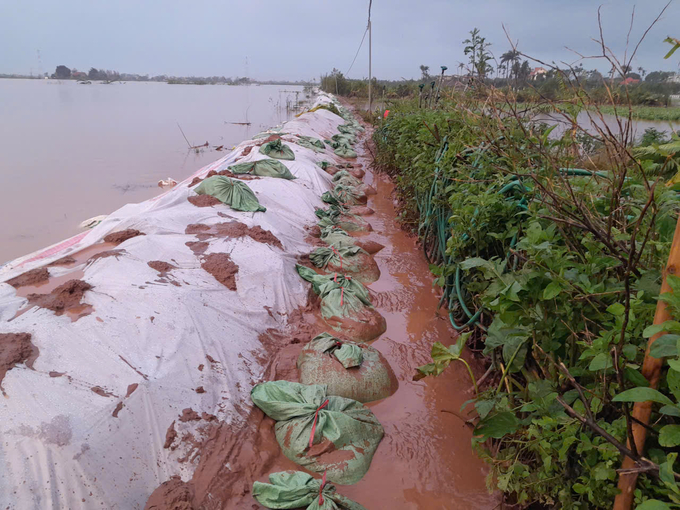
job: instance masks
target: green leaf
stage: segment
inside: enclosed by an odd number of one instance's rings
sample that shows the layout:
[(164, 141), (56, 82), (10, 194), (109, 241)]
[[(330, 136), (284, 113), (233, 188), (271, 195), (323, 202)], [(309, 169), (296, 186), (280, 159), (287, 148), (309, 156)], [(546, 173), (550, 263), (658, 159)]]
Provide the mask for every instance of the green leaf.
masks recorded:
[(614, 303), (607, 308), (607, 312), (608, 312), (615, 316), (621, 316), (625, 313), (625, 308), (623, 304), (619, 303)]
[(659, 413), (669, 416), (680, 417), (680, 408), (674, 405), (666, 405), (659, 409)]
[(674, 447), (680, 445), (680, 425), (666, 425), (660, 429), (659, 434), (659, 438), (658, 440), (660, 445), (666, 447)]
[(636, 507), (636, 510), (671, 510), (670, 506), (664, 502), (657, 500), (647, 500)]
[(668, 370), (666, 378), (668, 387), (675, 397), (676, 401), (680, 401), (680, 372), (673, 370)]
[(479, 401), (475, 403), (475, 408), (481, 419), (485, 419), (493, 409), (495, 405), (495, 400), (482, 400), (484, 401)]
[(474, 258), (469, 258), (464, 261), (460, 264), (461, 269), (467, 270), (478, 267), (490, 267), (491, 263), (488, 261), (478, 257), (472, 257)]
[(550, 300), (554, 298), (559, 295), (562, 290), (561, 285), (557, 282), (553, 280), (544, 290), (542, 300)]
[(589, 371), (595, 372), (613, 367), (613, 361), (609, 353), (600, 353), (593, 358), (589, 366)]
[(627, 390), (615, 396), (612, 400), (616, 402), (642, 402), (649, 401), (656, 402), (668, 405), (674, 404), (671, 400), (660, 392), (651, 388), (639, 387)]
[(665, 334), (654, 341), (650, 348), (650, 355), (655, 358), (678, 356), (677, 343), (680, 338), (680, 335), (674, 334)]
[(644, 338), (650, 338), (655, 335), (662, 332), (676, 333), (680, 333), (680, 322), (670, 320), (660, 324), (656, 324), (648, 326), (643, 332)]
[(662, 42), (666, 42), (672, 45), (674, 45), (673, 46), (669, 52), (664, 56), (664, 59), (667, 59), (671, 57), (680, 46), (680, 41), (678, 41), (678, 39), (673, 38), (669, 36)]
[(636, 386), (641, 387), (649, 387), (649, 382), (639, 371), (635, 369), (627, 366), (624, 370), (624, 376), (626, 380), (627, 380)]
[(485, 438), (494, 438), (498, 439), (515, 432), (519, 426), (519, 422), (514, 413), (507, 411), (486, 418), (479, 423), (474, 432), (475, 435)]
[(674, 359), (669, 359), (668, 362), (669, 366), (672, 370), (680, 372), (680, 360)]

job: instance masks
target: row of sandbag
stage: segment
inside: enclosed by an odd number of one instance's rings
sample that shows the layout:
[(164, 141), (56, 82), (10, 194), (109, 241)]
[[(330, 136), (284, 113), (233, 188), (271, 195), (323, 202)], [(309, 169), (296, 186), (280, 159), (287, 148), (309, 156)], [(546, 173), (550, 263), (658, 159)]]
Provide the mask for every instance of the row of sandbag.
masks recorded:
[[(268, 508), (289, 508), (366, 510), (362, 506), (338, 494), (332, 482), (343, 484), (356, 484), (369, 469), (372, 458), (384, 433), (379, 421), (363, 403), (384, 398), (396, 391), (397, 381), (387, 362), (377, 350), (363, 343), (376, 338), (386, 330), (385, 320), (373, 307), (365, 283), (376, 281), (380, 274), (377, 265), (369, 253), (355, 243), (347, 231), (370, 230), (370, 225), (351, 211), (352, 205), (366, 204), (367, 191), (357, 177), (346, 171), (338, 171), (334, 176), (334, 189), (321, 197), (330, 207), (326, 210), (317, 210), (321, 237), (328, 246), (315, 249), (308, 257), (313, 265), (327, 274), (322, 274), (302, 265), (295, 266), (300, 276), (311, 283), (314, 291), (320, 296), (322, 317), (330, 327), (355, 341), (341, 340), (329, 333), (324, 333), (311, 340), (302, 350), (297, 365), (301, 382), (274, 381), (256, 385), (251, 392), (252, 401), (271, 418), (276, 421), (275, 434), (285, 456), (310, 471), (324, 474), (321, 481), (304, 472), (285, 472), (270, 474), (268, 483), (254, 482), (253, 493), (255, 499)], [(334, 150), (340, 156), (354, 140), (334, 141), (339, 144)], [(345, 111), (345, 119), (350, 121), (342, 126), (352, 126), (353, 118)], [(329, 164), (321, 164), (325, 171)]]

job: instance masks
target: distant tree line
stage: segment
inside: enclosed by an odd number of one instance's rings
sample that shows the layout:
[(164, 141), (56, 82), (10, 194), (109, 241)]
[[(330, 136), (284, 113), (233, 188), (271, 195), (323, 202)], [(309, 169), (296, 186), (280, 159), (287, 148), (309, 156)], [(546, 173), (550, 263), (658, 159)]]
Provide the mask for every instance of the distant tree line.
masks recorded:
[(71, 79), (85, 81), (83, 80), (112, 82), (115, 81), (145, 81), (166, 82), (172, 84), (216, 84), (241, 85), (253, 83), (266, 84), (276, 84), (305, 85), (310, 82), (304, 81), (256, 81), (246, 77), (234, 77), (236, 78), (222, 76), (200, 77), (193, 76), (185, 77), (179, 77), (164, 75), (151, 76), (147, 75), (132, 74), (109, 70), (99, 69), (92, 67), (87, 73), (79, 71), (74, 68), (70, 68), (64, 65), (58, 65), (50, 78), (65, 80)]

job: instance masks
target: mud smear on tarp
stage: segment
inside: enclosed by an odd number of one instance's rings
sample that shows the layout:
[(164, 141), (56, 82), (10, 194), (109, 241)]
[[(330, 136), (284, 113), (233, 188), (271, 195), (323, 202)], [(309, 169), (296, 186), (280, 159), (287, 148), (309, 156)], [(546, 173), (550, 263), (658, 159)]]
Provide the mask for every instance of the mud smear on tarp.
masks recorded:
[(125, 230), (119, 231), (111, 233), (104, 237), (103, 240), (106, 243), (112, 243), (116, 245), (120, 244), (130, 239), (138, 236), (145, 235), (144, 233), (138, 230), (134, 229), (127, 229)]
[(113, 257), (117, 260), (122, 256), (126, 254), (126, 250), (122, 249), (114, 249), (110, 250), (102, 251), (91, 256), (88, 260), (89, 263), (93, 262), (97, 260)]
[[(248, 403), (247, 410), (240, 410), (246, 428), (234, 429), (232, 425), (216, 420), (213, 415), (202, 413), (201, 418), (206, 422), (204, 430), (206, 438), (198, 447), (198, 464), (190, 481), (183, 482), (178, 478), (172, 478), (157, 488), (147, 502), (145, 510), (196, 510), (206, 508), (226, 510), (237, 510), (260, 508), (250, 494), (253, 482), (265, 478), (267, 474), (280, 470), (303, 470), (283, 455), (274, 433), (275, 421), (265, 416), (261, 410)], [(313, 311), (310, 305), (286, 315), (288, 327), (283, 331), (269, 330), (258, 337), (263, 349), (252, 353), (265, 367), (264, 381), (282, 379), (297, 381), (296, 361), (304, 344), (325, 329), (318, 313)], [(173, 422), (167, 430), (165, 448), (173, 448), (177, 438)]]
[(48, 281), (50, 277), (49, 270), (45, 267), (33, 269), (9, 280), (6, 283), (16, 288), (27, 286), (34, 286), (39, 285)]
[(0, 390), (5, 397), (7, 395), (2, 387), (2, 383), (6, 373), (17, 365), (23, 363), (29, 368), (33, 368), (33, 365), (39, 354), (38, 349), (31, 342), (32, 336), (28, 333), (4, 333), (0, 335)]
[(32, 305), (52, 310), (58, 316), (65, 314), (69, 315), (73, 321), (90, 314), (94, 310), (92, 306), (80, 303), (85, 293), (93, 288), (90, 284), (82, 280), (72, 279), (57, 287), (48, 294), (41, 294), (33, 293), (26, 296), (30, 305)]
[(149, 267), (159, 272), (162, 277), (168, 275), (166, 274), (175, 269), (177, 269), (177, 267), (169, 263), (164, 261), (157, 260), (155, 261), (151, 261), (147, 263)]
[(211, 274), (216, 280), (224, 285), (230, 290), (237, 291), (236, 278), (239, 268), (232, 260), (229, 254), (225, 253), (213, 253), (208, 255), (204, 256), (201, 266), (204, 270)]
[(211, 170), (206, 176), (202, 178), (197, 176), (191, 182), (188, 186), (192, 187), (200, 183), (204, 180), (210, 177), (215, 176), (224, 176), (226, 177), (244, 180), (257, 180), (261, 178), (259, 176), (255, 176), (244, 174), (240, 174), (238, 175), (228, 170), (219, 171)]
[(199, 256), (203, 254), (209, 248), (209, 243), (200, 241), (189, 241), (184, 244), (195, 254), (193, 255)]
[(224, 205), (221, 201), (214, 197), (210, 195), (192, 195), (194, 196), (189, 196), (187, 200), (195, 206), (198, 207), (210, 207), (221, 204)]
[(257, 242), (271, 245), (283, 250), (283, 246), (281, 242), (271, 231), (265, 230), (258, 225), (249, 227), (243, 223), (235, 221), (219, 223), (214, 225), (196, 224), (191, 224), (186, 227), (185, 233), (195, 235), (199, 241), (205, 241), (211, 238), (227, 237), (232, 238), (249, 237)]

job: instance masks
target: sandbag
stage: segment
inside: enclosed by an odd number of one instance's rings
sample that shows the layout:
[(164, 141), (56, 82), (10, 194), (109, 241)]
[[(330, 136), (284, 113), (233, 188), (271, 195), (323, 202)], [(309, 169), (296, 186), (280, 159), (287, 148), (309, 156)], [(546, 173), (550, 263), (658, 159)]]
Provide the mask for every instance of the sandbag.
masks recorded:
[[(320, 109), (325, 109), (335, 114), (344, 118), (341, 112), (335, 104), (331, 103), (325, 103), (312, 108), (307, 111), (312, 112), (316, 111)], [(295, 116), (298, 117), (302, 114), (299, 114)]]
[(311, 269), (300, 265), (296, 265), (296, 270), (301, 277), (312, 284), (312, 289), (321, 299), (321, 311), (324, 321), (334, 330), (355, 341), (364, 342), (373, 340), (386, 331), (386, 322), (383, 316), (372, 306), (368, 292), (365, 286), (351, 277), (336, 273), (320, 275)]
[(344, 206), (353, 205), (366, 205), (368, 199), (367, 195), (353, 186), (337, 185), (334, 189), (323, 193), (320, 199), (324, 202), (333, 205), (340, 205)]
[(346, 170), (344, 169), (333, 175), (333, 182), (337, 184), (341, 184), (347, 186), (359, 186), (363, 184), (361, 180), (355, 177)]
[(238, 175), (245, 174), (249, 174), (259, 176), (281, 178), (290, 180), (297, 179), (282, 162), (272, 159), (262, 159), (264, 160), (253, 161), (236, 164), (228, 167), (228, 170)]
[(337, 247), (320, 247), (314, 250), (310, 255), (311, 262), (317, 267), (332, 272), (339, 272), (350, 275), (362, 283), (369, 284), (378, 280), (380, 276), (380, 271), (376, 262), (367, 252), (358, 246), (354, 245)]
[(367, 345), (339, 340), (326, 332), (309, 341), (298, 357), (297, 365), (301, 384), (327, 384), (329, 395), (345, 397), (365, 403), (388, 397), (396, 391), (398, 382), (388, 363), (377, 350)]
[(344, 230), (337, 226), (330, 226), (321, 229), (320, 239), (329, 245), (338, 248), (345, 246), (350, 246), (355, 245), (360, 247), (368, 253), (372, 255), (380, 251), (384, 246), (374, 241), (352, 237)]
[(318, 225), (321, 229), (329, 226), (337, 226), (349, 232), (368, 232), (372, 231), (371, 225), (362, 217), (345, 212), (336, 206), (331, 206), (326, 210), (316, 208), (315, 213), (319, 219)]
[(307, 385), (285, 381), (273, 381), (256, 385), (251, 392), (252, 402), (268, 416), (276, 421), (275, 435), (285, 457), (313, 472), (326, 472), (329, 481), (349, 485), (359, 482), (368, 470), (374, 453), (384, 434), (383, 428), (371, 411), (359, 402), (346, 398), (328, 395), (326, 385)]
[(350, 146), (356, 144), (357, 142), (356, 138), (354, 136), (346, 134), (336, 134), (331, 137), (332, 142), (333, 141), (342, 144)]
[(262, 212), (267, 211), (265, 207), (261, 206), (257, 198), (251, 189), (243, 182), (237, 179), (232, 179), (228, 177), (216, 175), (205, 179), (196, 187), (195, 192), (200, 195), (209, 195), (214, 197), (237, 211), (252, 212)]
[(264, 144), (260, 147), (259, 152), (270, 157), (278, 159), (287, 160), (295, 160), (295, 155), (290, 147), (282, 143), (281, 139), (277, 139), (272, 141), (271, 141)]
[(352, 124), (346, 123), (347, 124), (339, 125), (337, 129), (341, 133), (350, 135), (354, 135), (357, 130)]
[(326, 149), (324, 142), (317, 138), (302, 135), (298, 135), (297, 143), (302, 146), (313, 150), (316, 152), (322, 152)]
[(252, 496), (262, 505), (270, 509), (296, 509), (306, 507), (307, 510), (366, 510), (364, 507), (337, 493), (334, 485), (315, 478), (306, 473), (298, 471), (277, 472), (269, 475), (269, 484), (256, 481), (253, 485)]

